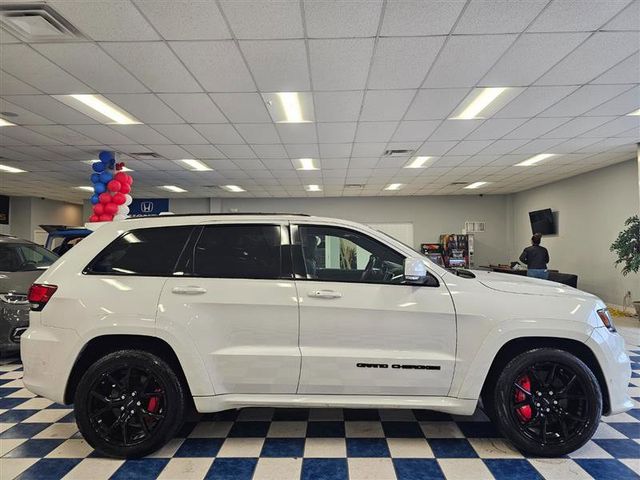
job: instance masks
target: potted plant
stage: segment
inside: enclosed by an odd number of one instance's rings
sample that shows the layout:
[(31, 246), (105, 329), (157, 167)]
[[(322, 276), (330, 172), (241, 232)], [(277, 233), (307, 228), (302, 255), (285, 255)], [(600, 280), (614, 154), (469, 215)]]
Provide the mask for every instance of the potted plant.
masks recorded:
[[(622, 263), (622, 274), (625, 276), (630, 273), (637, 273), (640, 269), (640, 219), (638, 215), (628, 218), (625, 222), (625, 229), (620, 232), (615, 242), (611, 245), (610, 250), (617, 255), (616, 266)], [(632, 302), (640, 318), (640, 299)]]

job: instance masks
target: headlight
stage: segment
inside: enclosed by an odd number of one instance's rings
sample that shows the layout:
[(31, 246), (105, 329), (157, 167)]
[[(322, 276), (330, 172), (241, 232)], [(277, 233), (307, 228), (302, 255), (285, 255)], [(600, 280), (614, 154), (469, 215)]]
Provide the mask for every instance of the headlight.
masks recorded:
[(596, 312), (601, 320), (603, 324), (608, 330), (612, 332), (616, 332), (616, 329), (611, 317), (610, 313), (607, 308), (603, 308), (605, 309), (600, 309)]

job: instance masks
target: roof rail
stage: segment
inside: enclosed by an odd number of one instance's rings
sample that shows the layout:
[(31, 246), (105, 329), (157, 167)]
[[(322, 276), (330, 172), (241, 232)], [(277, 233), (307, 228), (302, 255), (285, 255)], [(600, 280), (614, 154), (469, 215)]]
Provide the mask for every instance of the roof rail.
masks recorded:
[(166, 218), (180, 217), (203, 216), (250, 216), (254, 215), (275, 216), (300, 216), (309, 217), (309, 214), (297, 213), (275, 212), (237, 212), (235, 213), (199, 213), (177, 214), (151, 215), (129, 217), (125, 220), (129, 220), (145, 218), (157, 218), (161, 217)]

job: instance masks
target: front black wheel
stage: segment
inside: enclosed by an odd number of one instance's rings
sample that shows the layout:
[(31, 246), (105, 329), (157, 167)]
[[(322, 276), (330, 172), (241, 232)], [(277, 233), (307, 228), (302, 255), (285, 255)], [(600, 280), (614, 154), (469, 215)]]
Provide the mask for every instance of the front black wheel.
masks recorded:
[(171, 439), (182, 424), (185, 407), (185, 399), (182, 384), (170, 366), (160, 358), (148, 352), (133, 350), (124, 350), (108, 354), (90, 366), (79, 382), (74, 399), (75, 415), (79, 430), (90, 445), (104, 455), (121, 458), (137, 458), (155, 451)]
[(519, 449), (528, 454), (553, 457), (570, 453), (584, 445), (596, 431), (602, 412), (602, 395), (598, 381), (586, 364), (568, 352), (550, 348), (540, 348), (520, 354), (508, 363), (498, 377), (493, 391), (490, 396), (492, 416), (502, 433)]

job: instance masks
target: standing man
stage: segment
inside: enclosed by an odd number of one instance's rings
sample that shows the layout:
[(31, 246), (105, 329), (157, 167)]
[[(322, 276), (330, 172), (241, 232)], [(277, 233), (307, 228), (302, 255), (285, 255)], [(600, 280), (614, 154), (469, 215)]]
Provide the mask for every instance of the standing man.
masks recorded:
[(547, 265), (549, 261), (549, 255), (548, 250), (540, 245), (542, 235), (536, 232), (531, 239), (532, 245), (524, 249), (519, 259), (523, 263), (527, 265), (527, 276), (543, 279), (548, 279)]

